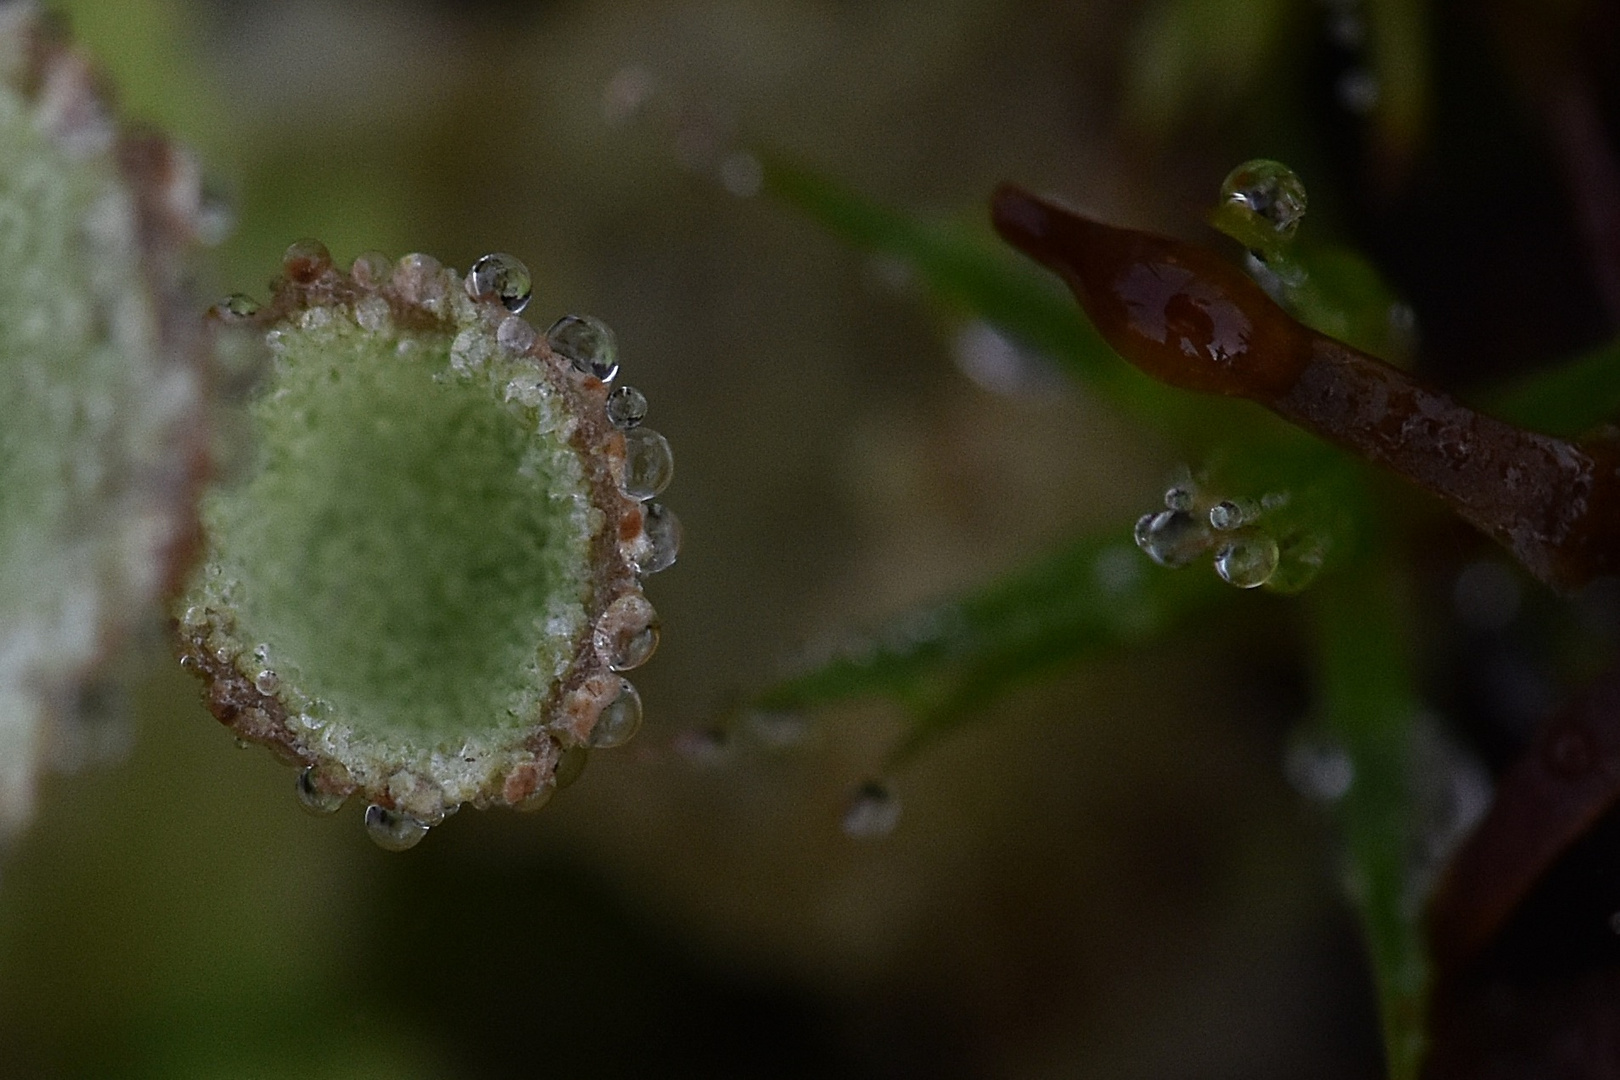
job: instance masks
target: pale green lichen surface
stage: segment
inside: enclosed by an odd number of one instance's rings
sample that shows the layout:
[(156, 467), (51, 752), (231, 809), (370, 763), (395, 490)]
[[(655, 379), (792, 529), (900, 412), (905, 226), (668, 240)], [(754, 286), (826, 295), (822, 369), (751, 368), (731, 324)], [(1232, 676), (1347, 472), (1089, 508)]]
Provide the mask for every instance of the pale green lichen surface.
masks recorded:
[(105, 142), (69, 153), (41, 130), (37, 105), (9, 84), (0, 83), (0, 347), (0, 836), (22, 821), (29, 809), (37, 764), (47, 745), (49, 717), (69, 713), (78, 687), (107, 644), (144, 616), (161, 585), (166, 551), (175, 534), (173, 483), (182, 481), (173, 436), (198, 399), (191, 372), (163, 363), (154, 295), (143, 270), (136, 209)]
[(211, 550), (189, 602), (233, 613), (238, 668), (249, 678), (271, 670), (291, 727), (369, 786), (404, 768), (443, 786), (449, 804), (469, 798), (503, 768), (512, 742), (528, 731), (585, 637), (593, 515), (581, 464), (549, 402), (512, 392), (499, 362), (460, 371), (451, 364), (449, 335), (441, 331), (364, 330), (340, 307), (313, 309), (269, 333), (277, 354), (270, 384), (251, 410), (260, 459), (242, 486), (211, 495), (203, 510)]

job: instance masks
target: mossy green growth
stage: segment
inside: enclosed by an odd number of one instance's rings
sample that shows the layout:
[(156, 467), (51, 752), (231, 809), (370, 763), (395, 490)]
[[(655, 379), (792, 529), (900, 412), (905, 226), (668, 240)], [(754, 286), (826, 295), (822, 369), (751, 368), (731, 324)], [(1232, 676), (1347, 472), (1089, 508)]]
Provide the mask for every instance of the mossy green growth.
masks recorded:
[[(77, 700), (110, 649), (142, 620), (158, 618), (157, 600), (189, 522), (192, 471), (202, 410), (202, 383), (181, 322), (173, 318), (175, 254), (186, 243), (185, 222), (152, 213), (155, 195), (173, 212), (197, 201), (180, 158), (167, 144), (149, 137), (134, 155), (119, 155), (121, 136), (96, 94), (88, 65), (60, 41), (45, 38), (32, 8), (15, 4), (0, 13), (0, 326), (0, 838), (17, 827), (29, 813), (38, 766), (60, 734), (55, 725), (72, 723)], [(164, 164), (163, 191), (153, 191), (131, 157)]]
[(391, 267), (379, 257), (362, 257), (348, 276), (337, 272), (321, 246), (304, 242), (289, 249), (277, 295), (262, 313), (237, 300), (215, 310), (223, 330), (263, 339), (269, 353), (266, 375), (243, 415), (253, 459), (236, 483), (213, 490), (203, 502), (204, 553), (176, 607), (182, 660), (209, 680), (209, 707), (242, 738), (265, 743), (309, 768), (298, 790), (312, 808), (331, 809), (356, 792), (373, 804), (367, 821), (384, 846), (399, 847), (461, 804), (531, 806), (545, 800), (563, 749), (604, 740), (595, 729), (605, 710), (616, 729), (640, 700), (622, 677), (628, 642), (657, 639), (653, 611), (640, 592), (639, 568), (652, 554), (641, 504), (625, 494), (625, 436), (608, 418), (604, 383), (558, 355), (496, 295), (471, 295), (457, 276), (426, 256), (410, 255)]
[(579, 460), (556, 428), (537, 432), (523, 405), (500, 400), (484, 375), (453, 375), (445, 335), (379, 335), (340, 315), (311, 328), (291, 327), (279, 333), (276, 387), (251, 409), (264, 457), (250, 483), (211, 496), (204, 514), (219, 574), (204, 591), (235, 592), (238, 638), (269, 644), (256, 662), (301, 690), (317, 713), (327, 708), (373, 739), (419, 741), (450, 754), (481, 731), (522, 727), (538, 704), (535, 693), (565, 671), (585, 623), (589, 586), (589, 495)]

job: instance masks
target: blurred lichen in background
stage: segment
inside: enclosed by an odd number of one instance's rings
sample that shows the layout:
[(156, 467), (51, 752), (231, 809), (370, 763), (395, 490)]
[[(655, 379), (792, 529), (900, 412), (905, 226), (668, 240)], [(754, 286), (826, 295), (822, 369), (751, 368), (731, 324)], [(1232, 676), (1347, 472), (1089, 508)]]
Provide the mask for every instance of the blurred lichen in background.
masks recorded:
[[(402, 861), (296, 811), (282, 769), (262, 754), (237, 754), (166, 661), (135, 664), (132, 752), (122, 765), (44, 787), (35, 826), (12, 846), (0, 891), (0, 1066), (19, 1075), (529, 1076), (539, 1066), (575, 1075), (1368, 1075), (1381, 1055), (1358, 935), (1339, 906), (1337, 842), (1288, 790), (1283, 771), (1323, 798), (1344, 786), (1335, 710), (1300, 730), (1315, 684), (1359, 718), (1424, 702), (1433, 779), (1456, 780), (1459, 742), (1500, 769), (1562, 697), (1613, 653), (1618, 620), (1603, 588), (1567, 601), (1538, 590), (1480, 540), (1374, 476), (1352, 518), (1383, 548), (1379, 586), (1287, 600), (1227, 591), (1211, 570), (1163, 571), (1133, 549), (1129, 525), (1197, 470), (1218, 495), (1228, 425), (1272, 431), (1250, 412), (1189, 406), (1099, 353), (1089, 370), (1114, 388), (1068, 382), (1050, 362), (1083, 323), (1055, 290), (1033, 309), (1054, 339), (1014, 340), (974, 288), (981, 253), (1026, 284), (1040, 280), (987, 235), (984, 199), (1006, 177), (1082, 200), (1098, 217), (1192, 238), (1226, 171), (1255, 156), (1284, 160), (1309, 183), (1309, 243), (1362, 254), (1410, 309), (1420, 372), (1483, 401), (1491, 383), (1607, 340), (1585, 173), (1592, 119), (1613, 116), (1613, 33), (1600, 8), (1497, 4), (1459, 10), (1406, 3), (904, 4), (221, 4), (101, 0), (68, 6), (75, 32), (111, 69), (128, 111), (193, 143), (240, 222), (200, 293), (253, 292), (293, 236), (322, 235), (343, 265), (367, 249), (432, 250), (459, 267), (495, 249), (521, 253), (555, 310), (592, 310), (613, 326), (682, 458), (682, 507), (692, 551), (653, 598), (673, 633), (639, 684), (654, 707), (636, 749), (602, 759), (541, 819), (469, 814)], [(989, 613), (1040, 610), (1009, 658), (1024, 677), (977, 694), (997, 664), (936, 666), (907, 703), (955, 706), (950, 738), (915, 739), (911, 716), (856, 702), (804, 715), (736, 710), (738, 698), (824, 656), (862, 657), (847, 635), (910, 608), (952, 627), (950, 599), (973, 588)], [(750, 191), (781, 193), (788, 158), (873, 200), (915, 212), (854, 219), (884, 229), (878, 259), (841, 248)], [(838, 810), (899, 746), (917, 747), (889, 776), (906, 814), (882, 844), (848, 844)], [(1151, 605), (1070, 606), (1045, 583), (1070, 569), (1105, 589), (1201, 592), (1172, 637)], [(614, 120), (645, 93), (674, 120), (675, 141)], [(1107, 648), (1070, 665), (1074, 612), (1102, 614)], [(1547, 399), (1556, 411), (1608, 383), (1600, 363)], [(1055, 554), (1000, 592), (989, 583), (1076, 535), (1099, 539)], [(942, 266), (894, 251), (893, 237), (951, 255)], [(1350, 846), (1389, 838), (1374, 819), (1351, 827)], [(1539, 925), (1598, 926), (1552, 905)], [(1572, 955), (1604, 958), (1603, 945), (1574, 933)], [(727, 740), (708, 733), (727, 714), (742, 717)], [(1370, 637), (1370, 608), (1400, 632)]]

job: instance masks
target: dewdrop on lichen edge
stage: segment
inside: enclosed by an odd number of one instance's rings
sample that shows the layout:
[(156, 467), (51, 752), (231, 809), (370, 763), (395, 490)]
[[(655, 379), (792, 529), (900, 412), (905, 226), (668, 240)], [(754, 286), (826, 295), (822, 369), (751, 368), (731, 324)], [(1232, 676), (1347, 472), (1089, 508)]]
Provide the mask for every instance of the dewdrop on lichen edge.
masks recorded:
[(205, 501), (203, 557), (174, 608), (182, 665), (207, 681), (207, 705), (240, 739), (265, 745), (301, 767), (294, 786), (301, 806), (324, 816), (359, 795), (367, 834), (385, 850), (407, 850), (463, 804), (535, 809), (579, 775), (588, 749), (624, 745), (642, 724), (641, 695), (621, 674), (650, 660), (661, 636), (658, 617), (640, 589), (643, 578), (673, 565), (681, 542), (678, 518), (653, 498), (668, 485), (674, 469), (667, 439), (644, 426), (647, 399), (630, 387), (608, 388), (619, 367), (613, 331), (594, 317), (567, 314), (542, 337), (519, 315), (533, 296), (529, 270), (510, 254), (485, 255), (463, 280), (428, 255), (361, 255), (345, 275), (317, 241), (291, 245), (268, 305), (235, 295), (212, 309), (220, 331), (261, 333), (278, 359), (250, 410), (256, 433), (272, 448), (252, 476)]

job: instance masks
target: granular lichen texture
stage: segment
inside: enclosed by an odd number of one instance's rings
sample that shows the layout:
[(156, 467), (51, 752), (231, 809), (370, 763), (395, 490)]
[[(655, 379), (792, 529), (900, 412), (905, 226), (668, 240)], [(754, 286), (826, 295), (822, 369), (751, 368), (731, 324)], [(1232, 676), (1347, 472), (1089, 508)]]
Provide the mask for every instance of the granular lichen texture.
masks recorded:
[(187, 253), (204, 231), (205, 213), (194, 163), (161, 138), (122, 131), (98, 93), (89, 63), (49, 29), (32, 4), (0, 4), (0, 343), (0, 839), (17, 829), (29, 815), (40, 763), (72, 743), (70, 727), (110, 651), (140, 623), (158, 618), (160, 597), (195, 531), (191, 510), (205, 448), (204, 396), (195, 320), (179, 293)]
[(303, 766), (299, 796), (314, 809), (334, 809), (353, 793), (367, 800), (367, 829), (383, 847), (406, 848), (460, 804), (534, 806), (550, 796), (563, 753), (623, 742), (640, 722), (640, 697), (621, 673), (647, 660), (657, 643), (657, 619), (639, 584), (641, 576), (668, 564), (676, 534), (648, 525), (668, 514), (636, 480), (626, 441), (646, 431), (614, 424), (607, 407), (610, 388), (589, 355), (567, 355), (521, 317), (529, 296), (528, 271), (510, 256), (488, 256), (463, 279), (428, 256), (363, 257), (342, 274), (318, 243), (290, 247), (272, 301), (261, 310), (238, 298), (215, 309), (222, 333), (263, 337), (269, 370), (248, 411), (255, 458), (242, 476), (204, 500), (205, 554), (175, 608), (183, 662), (207, 678), (209, 707), (243, 739), (269, 744)]

